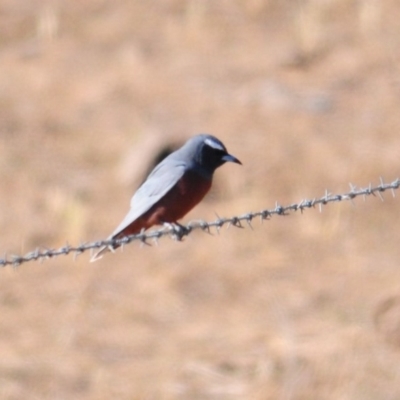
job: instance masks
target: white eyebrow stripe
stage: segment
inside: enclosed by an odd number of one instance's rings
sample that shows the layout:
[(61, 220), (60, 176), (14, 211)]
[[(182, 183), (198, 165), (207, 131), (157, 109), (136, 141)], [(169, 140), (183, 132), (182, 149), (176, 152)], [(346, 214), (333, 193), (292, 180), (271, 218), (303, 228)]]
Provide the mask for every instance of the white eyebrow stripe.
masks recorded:
[(208, 138), (206, 139), (205, 139), (204, 143), (212, 148), (217, 149), (215, 150), (225, 151), (225, 150), (220, 144), (213, 140), (209, 138)]

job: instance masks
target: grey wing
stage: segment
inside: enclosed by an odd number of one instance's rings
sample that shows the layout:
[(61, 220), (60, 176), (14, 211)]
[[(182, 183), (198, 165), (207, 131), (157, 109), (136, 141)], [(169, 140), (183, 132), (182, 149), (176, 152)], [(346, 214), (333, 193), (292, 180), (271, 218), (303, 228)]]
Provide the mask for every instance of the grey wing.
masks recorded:
[(126, 216), (110, 237), (111, 238), (117, 235), (131, 224), (146, 212), (164, 196), (181, 178), (185, 174), (186, 166), (184, 163), (169, 159), (168, 162), (162, 162), (158, 165), (155, 168), (143, 184), (139, 188), (131, 199), (130, 210)]

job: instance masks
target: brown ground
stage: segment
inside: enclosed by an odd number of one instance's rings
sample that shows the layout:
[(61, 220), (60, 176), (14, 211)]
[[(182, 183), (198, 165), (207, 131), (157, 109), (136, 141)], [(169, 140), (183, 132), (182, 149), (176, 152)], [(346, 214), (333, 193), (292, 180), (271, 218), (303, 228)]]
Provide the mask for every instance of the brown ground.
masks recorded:
[[(349, 181), (361, 187), (400, 176), (400, 4), (394, 0), (324, 0), (294, 1), (232, 0), (86, 1), (0, 0), (0, 235), (2, 253), (24, 253), (38, 246), (57, 247), (106, 237), (124, 217), (133, 188), (134, 169), (147, 163), (136, 151), (152, 136), (182, 139), (200, 131), (214, 132), (245, 165), (228, 165), (219, 170), (213, 193), (185, 219), (214, 219), (216, 214), (228, 216), (323, 195), (326, 188), (335, 193), (349, 190)], [(353, 399), (400, 399), (400, 292), (399, 199), (386, 194), (384, 202), (377, 198), (330, 205), (320, 213), (316, 209), (254, 225), (254, 230), (224, 229), (218, 237), (196, 232), (181, 243), (163, 239), (159, 246), (141, 248), (135, 243), (95, 264), (88, 264), (88, 252), (77, 259), (66, 257), (0, 270), (0, 399), (8, 399)]]

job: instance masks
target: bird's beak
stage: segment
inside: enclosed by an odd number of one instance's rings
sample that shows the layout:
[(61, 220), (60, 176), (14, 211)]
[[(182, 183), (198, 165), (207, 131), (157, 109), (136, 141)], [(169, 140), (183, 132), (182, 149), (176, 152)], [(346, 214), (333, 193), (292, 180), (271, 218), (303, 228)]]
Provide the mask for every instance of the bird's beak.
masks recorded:
[(222, 157), (223, 162), (224, 161), (227, 162), (231, 162), (236, 163), (242, 165), (242, 163), (235, 157), (229, 154), (227, 154)]

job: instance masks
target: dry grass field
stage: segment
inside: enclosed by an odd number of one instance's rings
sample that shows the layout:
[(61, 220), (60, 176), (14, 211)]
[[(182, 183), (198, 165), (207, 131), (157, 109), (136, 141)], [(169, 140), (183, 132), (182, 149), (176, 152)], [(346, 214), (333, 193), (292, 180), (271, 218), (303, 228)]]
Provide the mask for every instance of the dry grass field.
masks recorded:
[[(0, 254), (23, 254), (38, 247), (51, 248), (106, 238), (126, 214), (132, 193), (153, 159), (149, 143), (175, 143), (201, 131), (215, 134), (244, 165), (227, 165), (217, 171), (213, 192), (183, 220), (215, 220), (215, 215), (230, 216), (324, 195), (326, 189), (335, 194), (349, 190), (349, 182), (361, 187), (379, 183), (380, 176), (388, 182), (400, 176), (400, 3), (394, 0), (229, 0), (84, 1), (0, 0)], [(320, 214), (318, 209), (253, 224), (253, 229), (225, 228), (211, 236), (197, 231), (180, 243), (165, 237), (158, 246), (140, 247), (136, 242), (92, 265), (89, 253), (24, 264), (17, 268), (4, 267), (0, 271), (0, 400), (34, 399), (253, 400), (293, 399), (390, 400), (400, 399), (400, 293), (399, 198), (386, 193), (383, 202), (377, 197), (327, 205)]]

